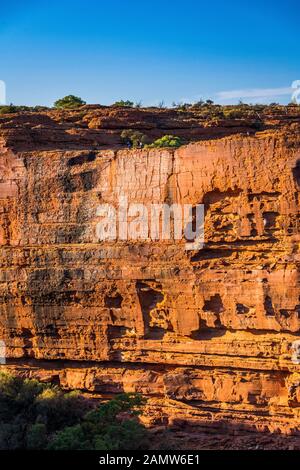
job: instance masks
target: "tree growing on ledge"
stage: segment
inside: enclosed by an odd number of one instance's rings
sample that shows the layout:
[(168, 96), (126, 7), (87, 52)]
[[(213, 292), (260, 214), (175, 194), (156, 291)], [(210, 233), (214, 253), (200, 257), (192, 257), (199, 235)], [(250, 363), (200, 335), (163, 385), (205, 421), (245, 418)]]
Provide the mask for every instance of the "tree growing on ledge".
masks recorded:
[(177, 148), (184, 144), (181, 138), (177, 136), (167, 135), (166, 135), (158, 139), (152, 143), (149, 147), (154, 148), (162, 148), (166, 147), (173, 148)]
[(147, 136), (141, 132), (140, 131), (136, 131), (132, 129), (126, 129), (128, 130), (123, 130), (121, 134), (121, 139), (123, 143), (128, 145), (131, 147), (136, 148), (143, 147), (145, 143), (146, 144), (147, 140)]
[(69, 95), (59, 99), (54, 103), (54, 107), (58, 109), (68, 109), (77, 108), (81, 106), (86, 104), (86, 102), (79, 97), (78, 97), (74, 95)]

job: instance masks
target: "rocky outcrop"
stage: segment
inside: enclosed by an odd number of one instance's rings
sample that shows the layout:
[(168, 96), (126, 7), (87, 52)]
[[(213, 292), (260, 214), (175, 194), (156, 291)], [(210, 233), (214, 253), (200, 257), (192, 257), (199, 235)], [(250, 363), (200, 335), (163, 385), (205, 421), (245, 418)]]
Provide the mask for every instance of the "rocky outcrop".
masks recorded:
[[(300, 420), (300, 366), (297, 361), (300, 320), (299, 234), (300, 140), (294, 128), (260, 132), (253, 136), (236, 135), (193, 143), (176, 150), (127, 150), (92, 148), (86, 140), (83, 149), (68, 147), (69, 138), (61, 137), (60, 144), (55, 149), (56, 129), (49, 143), (49, 149), (28, 137), (27, 128), (15, 143), (16, 125), (1, 130), (3, 142), (0, 159), (0, 336), (5, 341), (9, 367), (19, 373), (57, 382), (67, 388), (77, 388), (97, 396), (109, 396), (120, 391), (138, 391), (150, 397), (145, 418), (152, 424), (171, 424), (184, 421), (216, 429), (219, 423), (250, 429), (297, 433)], [(205, 247), (197, 251), (185, 251), (185, 240), (100, 241), (97, 237), (97, 208), (102, 202), (116, 206), (121, 195), (136, 203), (174, 203), (205, 204)], [(94, 117), (88, 127), (105, 129), (105, 118)]]
[(291, 129), (295, 126), (296, 132), (299, 127), (300, 112), (297, 106), (291, 107), (267, 108), (258, 112), (254, 110), (245, 110), (239, 118), (223, 117), (221, 111), (198, 108), (186, 110), (149, 108), (145, 109), (108, 107), (92, 105), (87, 105), (76, 110), (50, 110), (38, 112), (25, 112), (14, 114), (0, 115), (0, 143), (13, 150), (20, 152), (38, 150), (84, 150), (115, 149), (122, 148), (121, 134), (123, 130), (134, 129), (144, 133), (150, 142), (167, 134), (179, 136), (186, 142), (213, 139), (237, 134), (254, 135), (258, 129)]

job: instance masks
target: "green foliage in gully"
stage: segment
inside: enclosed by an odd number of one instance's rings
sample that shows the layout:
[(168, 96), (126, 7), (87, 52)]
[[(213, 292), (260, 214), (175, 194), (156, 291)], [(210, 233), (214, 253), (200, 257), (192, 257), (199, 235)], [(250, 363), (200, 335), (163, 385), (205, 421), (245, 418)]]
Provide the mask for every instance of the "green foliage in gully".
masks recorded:
[(141, 412), (144, 404), (144, 399), (138, 395), (130, 394), (122, 394), (111, 400), (97, 406), (89, 400), (82, 397), (76, 392), (64, 392), (59, 387), (39, 382), (33, 379), (23, 379), (5, 372), (0, 372), (0, 450), (9, 449), (24, 449), (83, 450), (146, 449), (148, 441), (146, 428), (138, 421), (138, 416)]

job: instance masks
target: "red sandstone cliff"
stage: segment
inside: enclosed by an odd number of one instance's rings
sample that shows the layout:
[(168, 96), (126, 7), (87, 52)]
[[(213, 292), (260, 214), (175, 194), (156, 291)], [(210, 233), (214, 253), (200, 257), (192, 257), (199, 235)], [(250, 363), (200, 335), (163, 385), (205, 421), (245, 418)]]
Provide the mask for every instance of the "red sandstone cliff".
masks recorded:
[[(147, 128), (153, 137), (161, 135), (157, 122), (170, 132), (183, 126), (182, 121), (163, 112), (158, 121), (152, 116), (132, 115), (132, 122), (121, 116), (102, 116), (99, 110), (89, 110), (91, 116), (77, 125), (73, 121), (75, 113), (14, 116), (0, 120), (0, 296), (0, 337), (5, 340), (10, 367), (22, 373), (53, 380), (68, 388), (78, 388), (91, 393), (106, 396), (123, 390), (140, 392), (149, 397), (147, 416), (149, 423), (166, 424), (180, 419), (215, 429), (226, 423), (263, 430), (297, 433), (300, 420), (300, 365), (292, 361), (292, 344), (299, 339), (300, 322), (299, 231), (300, 157), (299, 127), (288, 115), (272, 124), (270, 119), (265, 120), (266, 131), (242, 136), (236, 122), (229, 131), (219, 127), (208, 135), (200, 123), (188, 124), (184, 136), (204, 139), (205, 135), (215, 138), (192, 143), (177, 150), (118, 150), (121, 126)], [(205, 248), (196, 252), (185, 251), (183, 242), (98, 242), (95, 229), (97, 221), (96, 210), (99, 203), (117, 204), (120, 194), (125, 194), (130, 202), (152, 203), (156, 202), (205, 203)], [(216, 138), (223, 133), (233, 134), (223, 138)], [(242, 132), (250, 132), (245, 124)]]

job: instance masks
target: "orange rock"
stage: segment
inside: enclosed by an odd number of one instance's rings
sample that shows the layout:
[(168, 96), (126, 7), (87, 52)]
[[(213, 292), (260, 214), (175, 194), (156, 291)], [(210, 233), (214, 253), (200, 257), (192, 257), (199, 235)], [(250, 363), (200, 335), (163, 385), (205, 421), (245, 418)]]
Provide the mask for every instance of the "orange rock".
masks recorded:
[[(292, 361), (292, 344), (298, 338), (300, 325), (299, 241), (300, 141), (293, 129), (270, 130), (251, 136), (236, 135), (193, 143), (176, 150), (135, 150), (101, 149), (101, 145), (118, 144), (120, 130), (124, 124), (154, 133), (159, 131), (150, 112), (86, 108), (86, 117), (80, 117), (74, 112), (50, 112), (39, 115), (14, 116), (0, 121), (0, 135), (3, 142), (0, 157), (0, 336), (6, 343), (9, 367), (17, 373), (58, 382), (65, 388), (78, 388), (102, 397), (123, 391), (136, 391), (150, 397), (146, 414), (150, 423), (163, 423), (183, 420), (203, 426), (224, 422), (266, 430), (295, 433), (300, 423), (298, 364)], [(186, 252), (184, 241), (133, 241), (99, 242), (96, 232), (97, 208), (101, 202), (117, 206), (120, 195), (128, 196), (128, 202), (205, 204), (205, 246), (203, 250)], [(202, 129), (196, 118), (185, 128), (175, 112), (157, 112), (157, 119), (179, 129), (190, 138), (193, 129)], [(225, 130), (217, 127), (212, 136)], [(237, 131), (227, 126), (233, 135)]]

